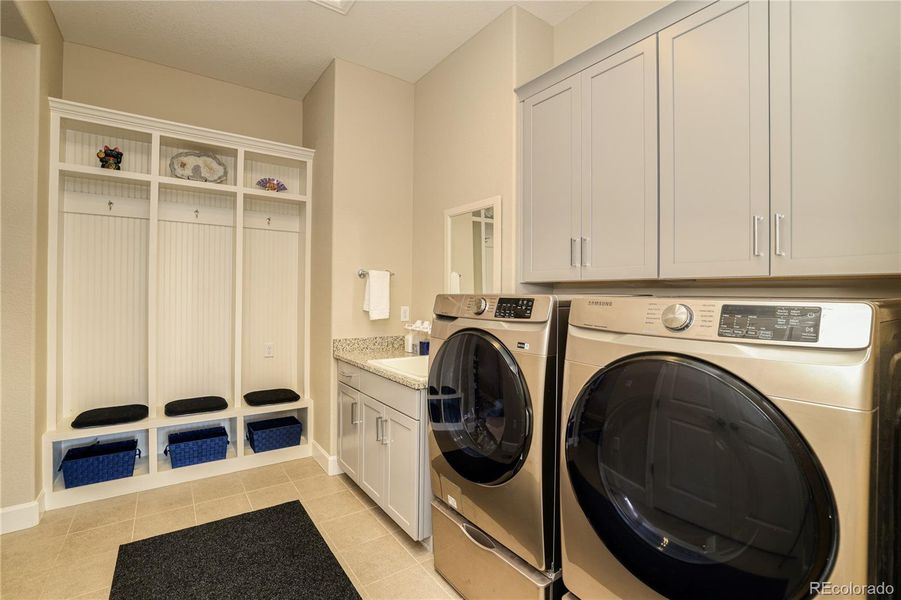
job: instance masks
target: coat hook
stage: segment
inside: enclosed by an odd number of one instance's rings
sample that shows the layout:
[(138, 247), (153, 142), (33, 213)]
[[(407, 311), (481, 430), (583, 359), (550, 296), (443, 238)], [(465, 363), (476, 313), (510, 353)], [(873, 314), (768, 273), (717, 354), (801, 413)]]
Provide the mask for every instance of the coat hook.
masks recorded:
[(108, 210), (111, 211), (112, 211), (114, 204), (114, 202), (110, 200), (109, 202), (108, 200)]
[(271, 217), (267, 217), (267, 225), (271, 225)]
[(195, 218), (199, 218), (199, 209), (195, 209), (194, 214), (195, 214)]

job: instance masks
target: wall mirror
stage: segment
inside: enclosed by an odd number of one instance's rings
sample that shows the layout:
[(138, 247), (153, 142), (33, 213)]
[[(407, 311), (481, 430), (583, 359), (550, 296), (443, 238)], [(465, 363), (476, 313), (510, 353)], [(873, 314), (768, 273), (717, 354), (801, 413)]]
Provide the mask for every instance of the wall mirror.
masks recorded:
[(501, 196), (495, 197), (445, 210), (445, 293), (479, 294), (484, 293), (499, 293), (501, 286)]

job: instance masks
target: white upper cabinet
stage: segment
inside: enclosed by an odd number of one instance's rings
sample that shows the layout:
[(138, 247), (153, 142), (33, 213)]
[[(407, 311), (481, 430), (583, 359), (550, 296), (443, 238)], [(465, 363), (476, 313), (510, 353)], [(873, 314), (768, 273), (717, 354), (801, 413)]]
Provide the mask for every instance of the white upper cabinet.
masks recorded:
[(660, 277), (720, 277), (769, 275), (768, 230), (769, 197), (768, 102), (768, 2), (718, 2), (702, 10), (659, 33), (660, 73)]
[(655, 35), (585, 70), (582, 74), (582, 201), (581, 278), (590, 280), (640, 278), (655, 278), (657, 274), (657, 43)]
[(523, 156), (522, 217), (523, 221), (522, 280), (527, 282), (579, 280), (580, 276), (579, 258), (581, 230), (581, 168), (579, 156), (581, 151), (580, 75), (576, 75), (525, 100), (523, 107)]
[(901, 97), (898, 86), (901, 79), (901, 5), (897, 2), (775, 2), (770, 5), (772, 157), (773, 275), (852, 275), (901, 271)]

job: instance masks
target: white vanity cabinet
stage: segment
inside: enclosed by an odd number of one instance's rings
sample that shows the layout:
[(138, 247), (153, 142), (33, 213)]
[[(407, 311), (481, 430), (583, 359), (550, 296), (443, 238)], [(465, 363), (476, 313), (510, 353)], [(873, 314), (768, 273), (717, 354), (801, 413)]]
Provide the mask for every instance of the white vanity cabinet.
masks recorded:
[(427, 456), (425, 410), (425, 391), (412, 389), (346, 363), (338, 361), (338, 404), (339, 410), (338, 461), (345, 473), (363, 490), (415, 541), (431, 536), (429, 503), (431, 498)]

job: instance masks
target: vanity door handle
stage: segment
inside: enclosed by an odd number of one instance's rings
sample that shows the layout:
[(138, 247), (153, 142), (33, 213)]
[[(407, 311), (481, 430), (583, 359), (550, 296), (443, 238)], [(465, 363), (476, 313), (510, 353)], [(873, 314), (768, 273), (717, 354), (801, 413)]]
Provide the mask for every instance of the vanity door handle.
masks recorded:
[(376, 425), (375, 429), (376, 435), (376, 441), (382, 441), (381, 432), (381, 427), (382, 417), (377, 417), (376, 420)]
[(358, 412), (359, 412), (358, 408), (359, 402), (355, 402), (351, 404), (351, 424), (356, 425), (360, 423), (357, 417)]
[(381, 422), (382, 428), (381, 440), (383, 445), (388, 445), (390, 442), (388, 435), (388, 420), (383, 418)]

